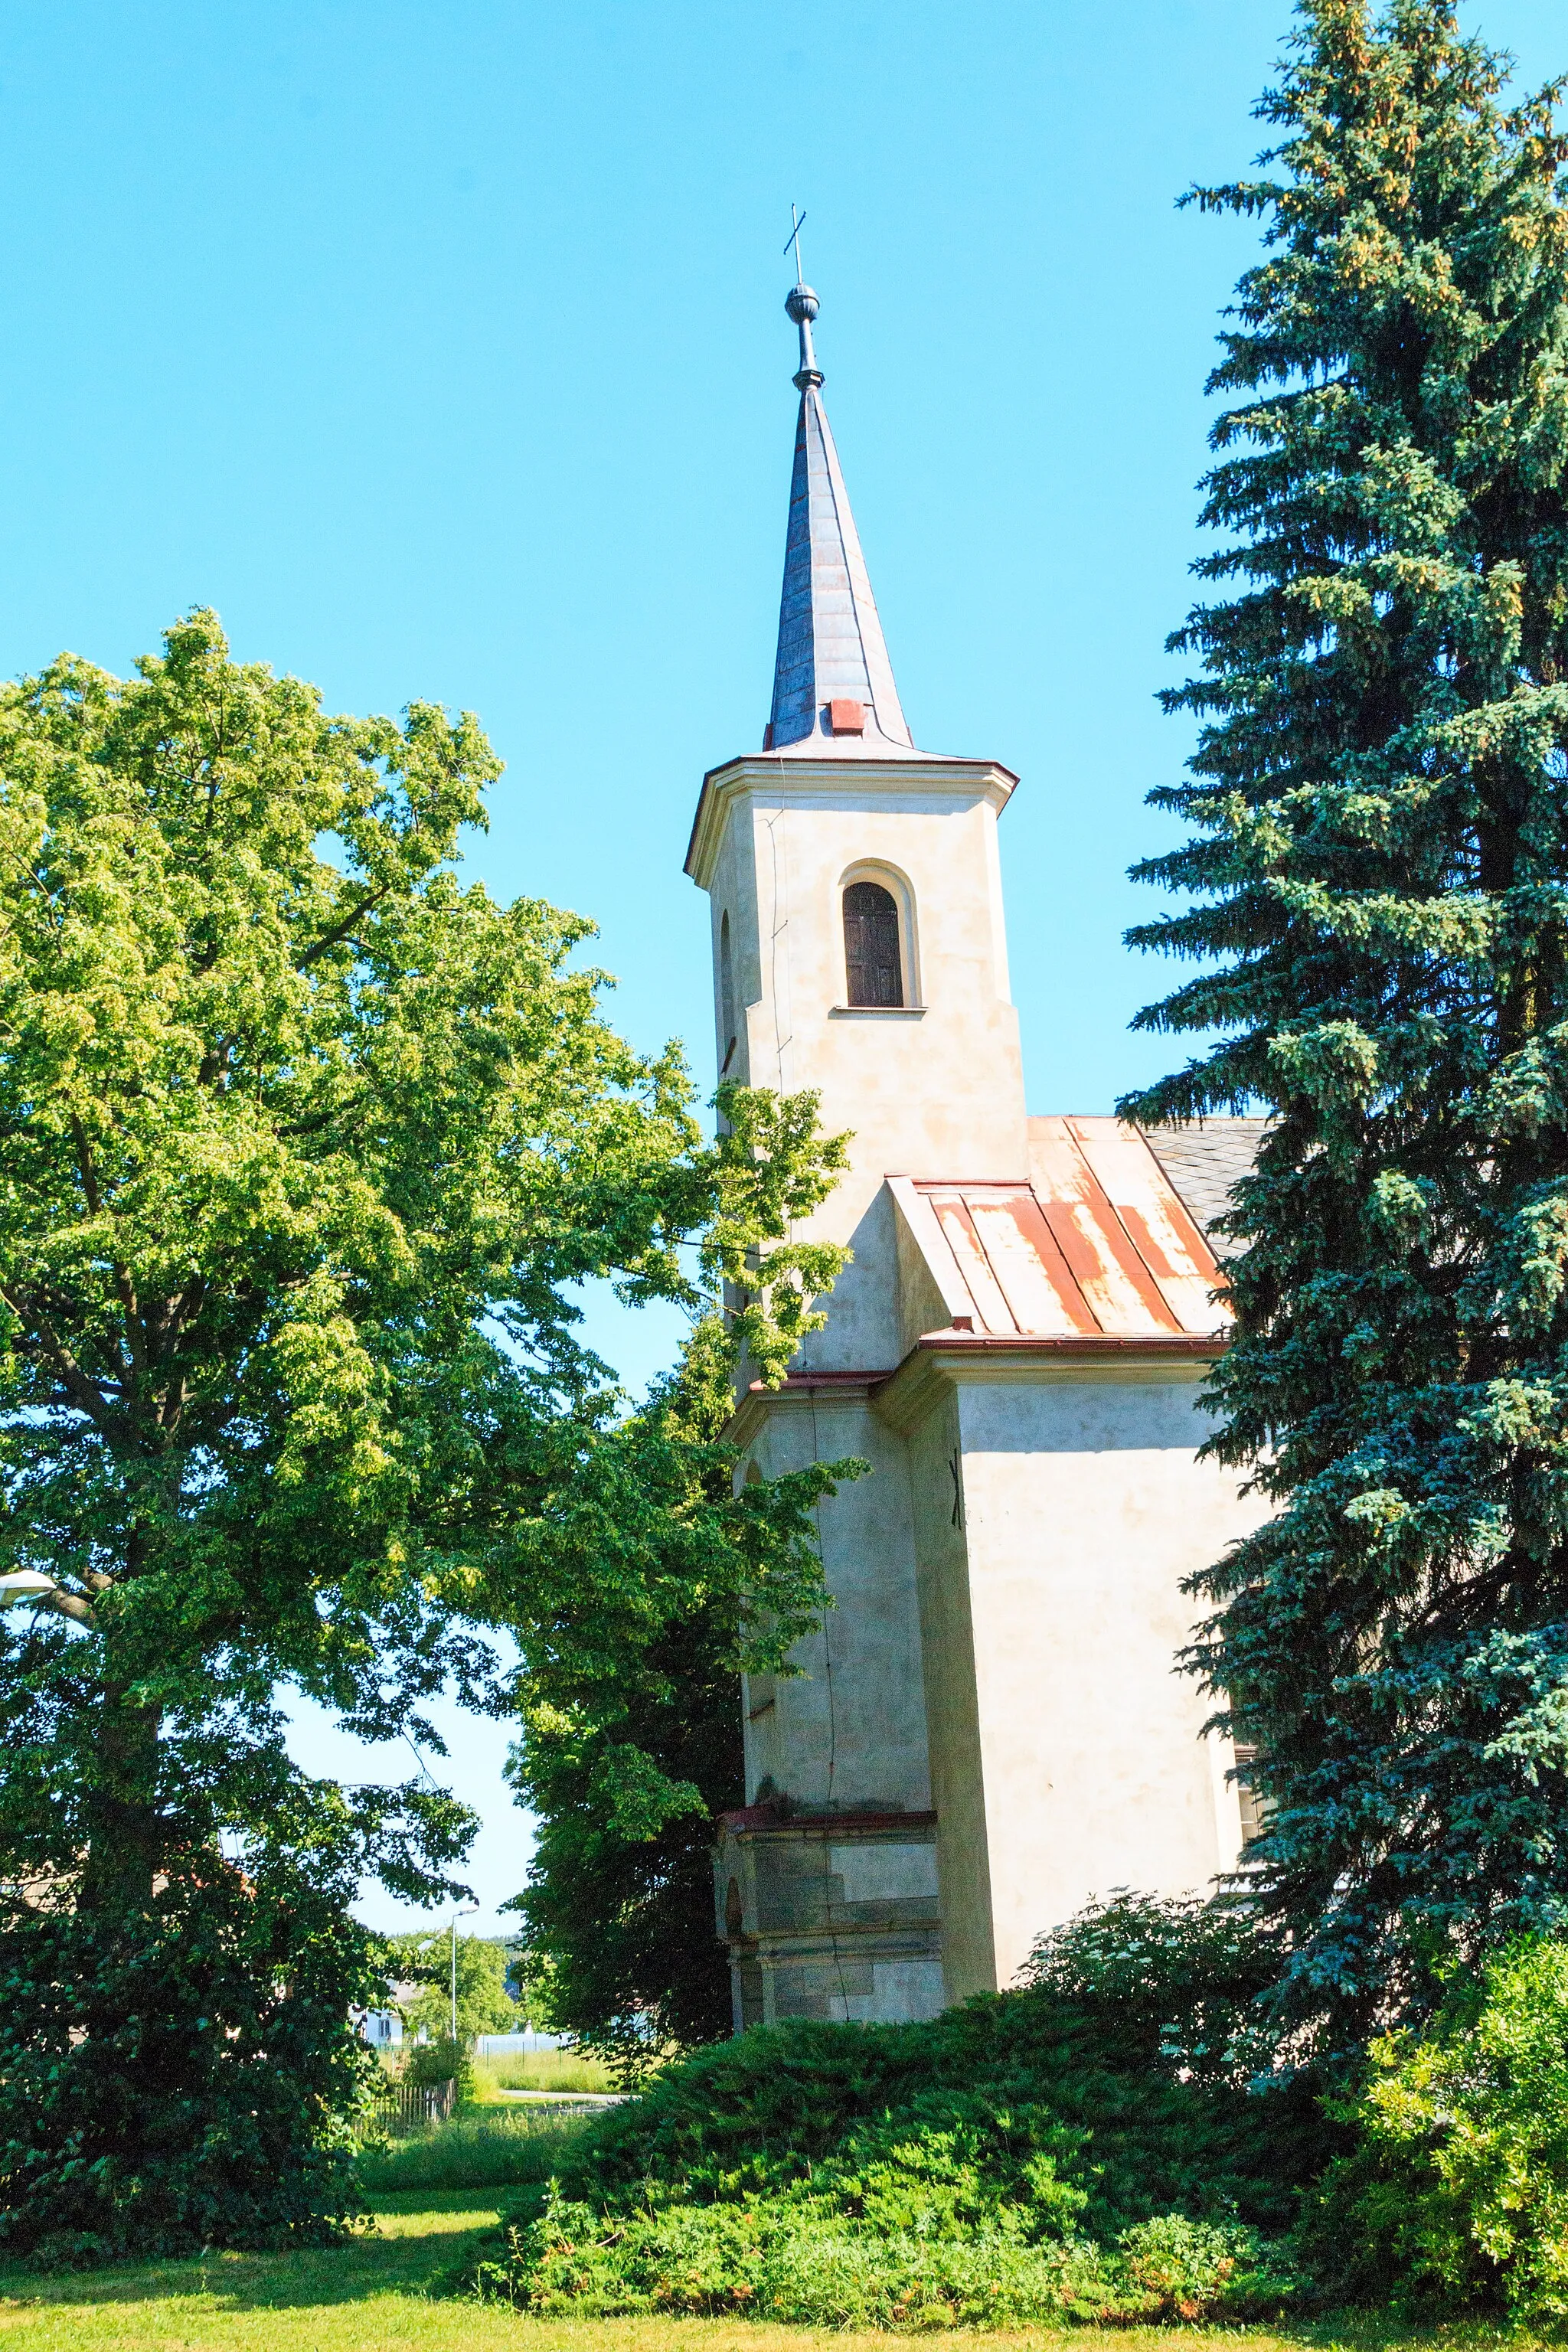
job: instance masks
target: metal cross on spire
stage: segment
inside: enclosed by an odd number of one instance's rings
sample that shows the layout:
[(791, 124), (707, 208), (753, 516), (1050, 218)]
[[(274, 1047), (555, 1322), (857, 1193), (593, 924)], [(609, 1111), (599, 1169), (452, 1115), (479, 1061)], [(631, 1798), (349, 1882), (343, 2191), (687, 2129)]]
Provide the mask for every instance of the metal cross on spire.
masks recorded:
[(793, 381), (804, 394), (808, 387), (820, 386), (824, 379), (816, 359), (811, 335), (811, 323), (820, 309), (816, 293), (804, 282), (798, 237), (805, 217), (792, 203), (792, 234), (784, 249), (786, 255), (794, 248), (797, 281), (785, 297), (785, 310), (799, 330), (800, 366)]
[(805, 214), (796, 215), (796, 206), (792, 203), (792, 234), (784, 249), (786, 254), (794, 247), (797, 284), (805, 284), (799, 247), (799, 234), (805, 217)]
[(792, 227), (784, 253), (794, 257), (796, 280), (785, 295), (784, 310), (799, 331), (800, 365), (793, 379), (799, 395), (773, 706), (764, 749), (864, 759), (910, 757), (915, 751), (900, 703), (869, 582), (820, 392), (824, 379), (813, 348), (812, 328), (821, 308), (816, 291), (805, 282), (799, 246), (805, 215), (792, 204)]

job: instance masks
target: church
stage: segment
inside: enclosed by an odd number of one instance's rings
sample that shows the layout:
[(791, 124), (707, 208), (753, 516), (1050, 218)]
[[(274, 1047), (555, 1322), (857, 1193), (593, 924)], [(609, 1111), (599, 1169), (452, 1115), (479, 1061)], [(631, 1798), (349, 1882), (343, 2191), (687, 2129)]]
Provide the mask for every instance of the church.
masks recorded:
[(1258, 1122), (1237, 1119), (1145, 1135), (1110, 1118), (1027, 1114), (1007, 962), (997, 825), (1019, 781), (999, 760), (922, 751), (904, 719), (825, 407), (812, 335), (818, 298), (798, 281), (785, 305), (799, 332), (798, 407), (773, 704), (759, 752), (730, 758), (703, 777), (685, 869), (710, 898), (718, 1057), (723, 1074), (747, 1086), (819, 1090), (824, 1129), (852, 1131), (851, 1166), (807, 1230), (848, 1245), (853, 1256), (781, 1389), (746, 1385), (731, 1427), (744, 1477), (855, 1455), (871, 1469), (819, 1507), (820, 1551), (834, 1604), (787, 1675), (752, 1675), (742, 1685), (747, 1805), (723, 1818), (715, 1867), (719, 1928), (730, 1949), (736, 2030), (789, 2017), (914, 2020), (1013, 1980), (1038, 1936), (1118, 1886), (1169, 1895), (1206, 1889), (1239, 1858), (1246, 1794), (1230, 1742), (1203, 1728), (1212, 1704), (1177, 1663), (1195, 1614), (1182, 1580), (1215, 1559), (1261, 1515), (1230, 1474), (1194, 1458), (1205, 1429), (1199, 1383), (1226, 1340), (1207, 1228), (1257, 1146)]

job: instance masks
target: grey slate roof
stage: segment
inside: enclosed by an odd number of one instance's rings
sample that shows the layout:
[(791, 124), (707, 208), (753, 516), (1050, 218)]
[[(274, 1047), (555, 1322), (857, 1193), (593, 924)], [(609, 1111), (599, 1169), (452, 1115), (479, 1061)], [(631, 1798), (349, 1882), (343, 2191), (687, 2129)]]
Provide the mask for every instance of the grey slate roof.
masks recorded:
[[(1262, 1118), (1211, 1118), (1199, 1124), (1183, 1126), (1166, 1125), (1141, 1129), (1171, 1183), (1201, 1229), (1205, 1230), (1227, 1211), (1232, 1186), (1250, 1170), (1268, 1122)], [(1224, 1236), (1210, 1236), (1212, 1243), (1223, 1245)]]
[[(909, 757), (915, 747), (898, 697), (883, 634), (819, 386), (821, 378), (811, 357), (808, 326), (803, 328), (800, 406), (797, 421), (772, 713), (770, 749), (819, 756)], [(825, 706), (837, 698), (861, 703), (866, 712), (865, 734), (835, 737), (828, 729)]]

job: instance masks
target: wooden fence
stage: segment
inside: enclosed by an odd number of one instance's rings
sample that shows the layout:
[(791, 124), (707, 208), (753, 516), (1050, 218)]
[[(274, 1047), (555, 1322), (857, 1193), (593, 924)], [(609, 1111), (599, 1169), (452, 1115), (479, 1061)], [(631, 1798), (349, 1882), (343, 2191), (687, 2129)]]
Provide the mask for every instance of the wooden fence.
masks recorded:
[(378, 2094), (376, 2104), (385, 2126), (394, 2132), (411, 2132), (452, 2117), (458, 2091), (455, 2078), (426, 2084), (390, 2083)]

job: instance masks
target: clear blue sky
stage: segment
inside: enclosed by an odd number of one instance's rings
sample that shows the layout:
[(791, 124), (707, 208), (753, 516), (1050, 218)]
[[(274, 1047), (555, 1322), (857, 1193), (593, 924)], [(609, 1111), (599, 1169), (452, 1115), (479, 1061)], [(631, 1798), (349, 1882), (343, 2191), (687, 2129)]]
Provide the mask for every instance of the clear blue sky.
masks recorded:
[[(802, 204), (828, 402), (906, 711), (922, 746), (1005, 760), (1024, 779), (1003, 831), (1013, 969), (1033, 1108), (1101, 1110), (1170, 1050), (1125, 1026), (1159, 979), (1119, 945), (1142, 907), (1123, 869), (1163, 836), (1142, 796), (1179, 769), (1184, 737), (1155, 711), (1164, 635), (1186, 607), (1215, 316), (1253, 247), (1251, 230), (1173, 209), (1183, 185), (1245, 169), (1261, 141), (1248, 113), (1289, 20), (1283, 0), (578, 0), (548, 7), (491, 0), (265, 0), (230, 5), (54, 3), (8, 14), (0, 58), (0, 203), (7, 230), (0, 672), (30, 669), (66, 646), (119, 670), (192, 603), (216, 605), (238, 653), (313, 678), (338, 709), (396, 709), (416, 695), (477, 710), (509, 764), (474, 863), (497, 892), (541, 894), (596, 918), (623, 1027), (643, 1045), (682, 1035), (704, 1087), (712, 1079), (705, 913), (680, 865), (701, 771), (759, 740), (768, 702), (795, 403), (783, 247), (792, 198)], [(488, 1815), (475, 1881), (489, 1904), (517, 1885), (526, 1837), (498, 1781), (503, 1736), (478, 1726), (455, 1734), (454, 1778)], [(1493, 0), (1464, 11), (1537, 79), (1568, 60), (1562, 0)], [(637, 1386), (668, 1352), (670, 1329), (595, 1316), (595, 1332)], [(300, 1750), (325, 1766), (333, 1742), (307, 1722)]]

